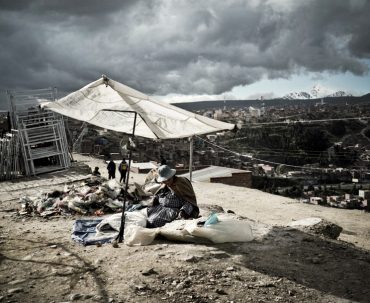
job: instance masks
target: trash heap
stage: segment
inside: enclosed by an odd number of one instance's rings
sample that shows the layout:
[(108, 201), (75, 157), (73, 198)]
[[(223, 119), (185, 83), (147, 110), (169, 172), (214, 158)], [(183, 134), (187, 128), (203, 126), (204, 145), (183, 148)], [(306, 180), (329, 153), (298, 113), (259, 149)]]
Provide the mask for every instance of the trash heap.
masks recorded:
[[(103, 215), (107, 213), (114, 213), (122, 210), (123, 205), (124, 193), (123, 185), (119, 183), (114, 179), (108, 181), (103, 178), (93, 176), (79, 184), (65, 185), (63, 191), (55, 190), (48, 193), (41, 193), (37, 196), (22, 196), (20, 199), (21, 206), (20, 215), (38, 215), (44, 217), (55, 215), (69, 215), (73, 214), (90, 215)], [(128, 206), (137, 202), (134, 196), (127, 192), (126, 195), (126, 202)]]

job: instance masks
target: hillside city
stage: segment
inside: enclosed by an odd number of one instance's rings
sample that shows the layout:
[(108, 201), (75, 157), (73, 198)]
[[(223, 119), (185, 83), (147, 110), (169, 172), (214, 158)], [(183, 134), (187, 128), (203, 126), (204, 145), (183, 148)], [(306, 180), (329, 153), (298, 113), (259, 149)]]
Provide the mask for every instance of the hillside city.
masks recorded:
[[(370, 111), (368, 99), (348, 96), (330, 98), (295, 100), (258, 100), (249, 104), (233, 102), (204, 102), (181, 104), (187, 109), (193, 105), (192, 111), (198, 114), (238, 125), (234, 131), (218, 133), (194, 137), (193, 171), (211, 166), (226, 167), (250, 173), (249, 181), (244, 184), (230, 182), (234, 185), (253, 187), (271, 193), (299, 199), (303, 202), (343, 208), (368, 209), (367, 202), (370, 197), (370, 128), (368, 122)], [(129, 138), (113, 131), (106, 131), (69, 118), (66, 122), (70, 148), (83, 154), (88, 154), (107, 159), (112, 158), (119, 160), (122, 156), (122, 147)], [(176, 167), (178, 171), (188, 172), (190, 158), (189, 139), (165, 140), (154, 140), (137, 137), (135, 141), (136, 146), (133, 155), (134, 162), (143, 162), (158, 161), (163, 156), (171, 166)], [(9, 125), (5, 111), (0, 120), (0, 127), (4, 135)]]
[[(353, 104), (351, 99), (347, 101), (343, 97), (332, 100), (318, 99), (307, 102), (296, 102), (275, 106), (272, 102), (260, 101), (260, 106), (246, 106), (242, 107), (228, 106), (224, 101), (210, 109), (204, 101), (206, 108), (194, 110), (197, 114), (236, 124), (239, 128), (232, 132), (224, 132), (194, 137), (193, 170), (211, 166), (227, 167), (251, 172), (251, 186), (271, 193), (297, 198), (304, 202), (343, 208), (367, 209), (367, 202), (370, 197), (370, 128), (368, 122), (370, 108), (368, 102), (360, 102)], [(187, 171), (190, 157), (188, 139), (155, 141), (137, 137), (134, 162), (158, 161), (162, 155), (173, 167)], [(80, 153), (99, 154), (108, 158), (120, 154), (120, 142), (127, 142), (120, 134), (90, 128), (81, 140)], [(75, 141), (79, 132), (74, 131)]]

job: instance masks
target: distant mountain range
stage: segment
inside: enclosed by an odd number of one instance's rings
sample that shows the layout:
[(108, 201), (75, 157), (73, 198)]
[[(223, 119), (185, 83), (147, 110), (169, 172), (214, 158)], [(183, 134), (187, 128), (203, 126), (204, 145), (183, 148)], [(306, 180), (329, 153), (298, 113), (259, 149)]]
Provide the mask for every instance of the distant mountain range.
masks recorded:
[(343, 91), (339, 91), (333, 92), (322, 86), (316, 85), (310, 90), (312, 91), (308, 92), (293, 92), (286, 95), (282, 97), (282, 99), (293, 100), (315, 99), (323, 98), (338, 97), (351, 97), (352, 95), (353, 94)]
[(284, 98), (280, 98), (264, 100), (235, 100), (203, 101), (180, 103), (172, 104), (184, 109), (193, 111), (209, 109), (226, 108), (237, 108), (253, 106), (253, 107), (272, 106), (281, 107), (295, 105), (314, 105), (320, 102), (322, 98), (325, 103), (344, 105), (346, 104), (351, 105), (357, 104), (370, 103), (370, 93), (362, 96), (358, 96), (346, 95), (346, 93), (340, 91), (324, 97), (319, 97), (313, 98), (311, 93), (306, 95), (311, 97), (302, 99), (297, 97), (293, 99)]

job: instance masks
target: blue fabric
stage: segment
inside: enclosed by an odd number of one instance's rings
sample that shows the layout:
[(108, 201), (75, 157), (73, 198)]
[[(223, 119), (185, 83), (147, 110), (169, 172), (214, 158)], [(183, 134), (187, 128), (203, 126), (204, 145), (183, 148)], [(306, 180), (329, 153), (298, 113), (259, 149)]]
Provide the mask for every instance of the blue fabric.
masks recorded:
[[(71, 238), (75, 241), (86, 246), (87, 245), (93, 245), (99, 243), (103, 244), (104, 243), (108, 243), (112, 241), (117, 235), (101, 235), (98, 237), (96, 237), (96, 226), (104, 219), (98, 218), (100, 219), (80, 219), (75, 221), (73, 225)], [(139, 210), (146, 207), (146, 206), (139, 204), (130, 205), (126, 206), (127, 211), (131, 212), (134, 211)]]
[(96, 226), (103, 220), (101, 219), (81, 219), (75, 221), (73, 226), (72, 233), (72, 239), (77, 242), (86, 246), (87, 245), (91, 245), (99, 243), (107, 243), (112, 241), (114, 237), (110, 237), (95, 239), (94, 238), (96, 234)]

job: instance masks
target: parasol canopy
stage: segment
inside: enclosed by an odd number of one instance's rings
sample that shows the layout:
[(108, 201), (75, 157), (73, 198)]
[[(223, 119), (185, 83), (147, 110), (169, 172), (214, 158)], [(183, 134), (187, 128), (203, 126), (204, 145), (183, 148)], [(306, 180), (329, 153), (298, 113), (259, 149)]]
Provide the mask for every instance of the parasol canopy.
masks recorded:
[[(68, 95), (56, 101), (43, 104), (43, 108), (45, 108), (63, 115), (107, 129), (128, 134), (135, 133), (135, 136), (156, 139), (168, 139), (183, 138), (225, 130), (232, 130), (236, 125), (227, 123), (206, 117), (190, 112), (169, 104), (154, 99), (136, 90), (118, 82), (107, 78), (103, 77)], [(136, 111), (137, 115), (134, 130), (134, 114)]]

